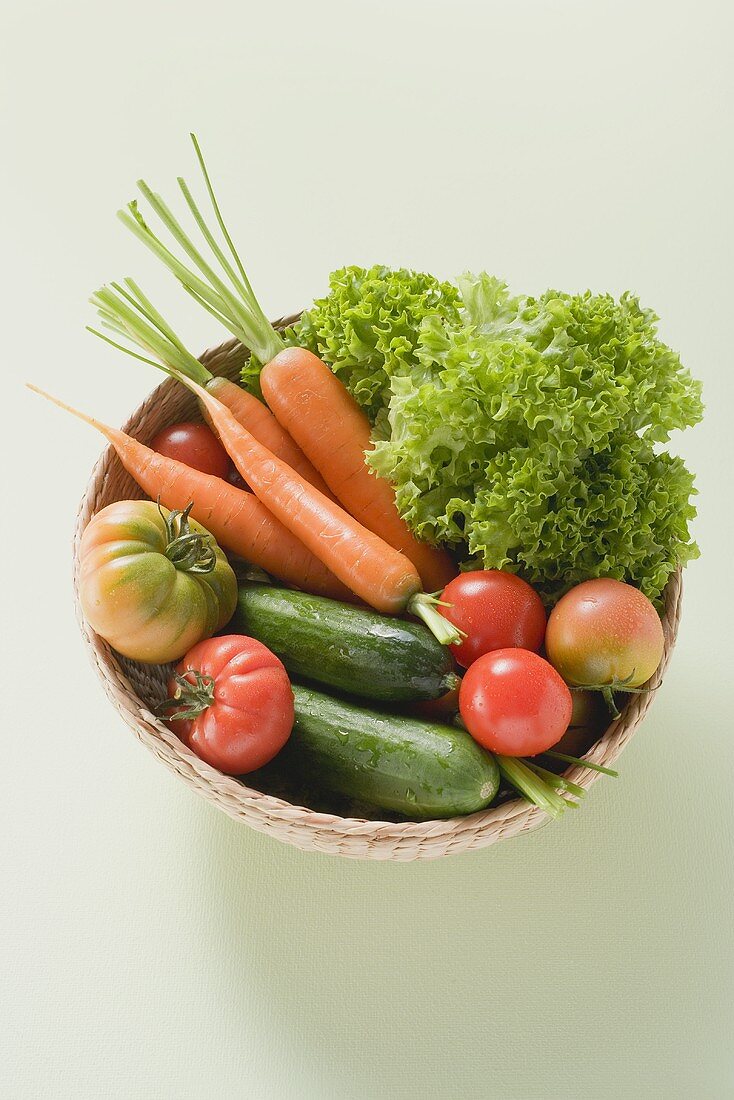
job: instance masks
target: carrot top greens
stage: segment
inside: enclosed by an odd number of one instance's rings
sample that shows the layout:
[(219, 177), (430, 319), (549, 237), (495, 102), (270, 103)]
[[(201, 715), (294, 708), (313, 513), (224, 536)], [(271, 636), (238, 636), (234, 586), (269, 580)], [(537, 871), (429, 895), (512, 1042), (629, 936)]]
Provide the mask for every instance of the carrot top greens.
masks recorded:
[(143, 179), (137, 182), (142, 195), (172, 237), (195, 267), (188, 266), (156, 235), (143, 216), (135, 199), (117, 213), (122, 223), (155, 254), (176, 277), (187, 292), (263, 362), (267, 362), (285, 346), (282, 339), (272, 327), (257, 301), (247, 275), (224, 222), (197, 139), (191, 134), (193, 144), (210, 202), (224, 245), (219, 243), (206, 221), (186, 181), (179, 176), (178, 184), (190, 212), (211, 256), (210, 260), (183, 227), (160, 195), (153, 191)]

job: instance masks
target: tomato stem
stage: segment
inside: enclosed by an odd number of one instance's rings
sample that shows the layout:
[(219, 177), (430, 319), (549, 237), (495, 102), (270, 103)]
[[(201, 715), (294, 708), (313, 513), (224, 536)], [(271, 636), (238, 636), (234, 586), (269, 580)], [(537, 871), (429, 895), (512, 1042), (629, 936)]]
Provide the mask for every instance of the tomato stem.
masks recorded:
[[(212, 676), (202, 674), (199, 670), (191, 669), (184, 675), (176, 674), (174, 679), (176, 685), (173, 695), (167, 699), (156, 709), (156, 713), (167, 721), (193, 720), (215, 702), (214, 691), (215, 682)], [(188, 678), (194, 676), (193, 682)]]
[(657, 690), (661, 683), (651, 686), (631, 686), (631, 681), (635, 675), (635, 669), (629, 676), (622, 680), (614, 680), (605, 684), (597, 684), (569, 685), (571, 691), (596, 691), (601, 693), (613, 718), (618, 719), (621, 715), (614, 698), (614, 692), (629, 694), (644, 694)]
[(611, 715), (615, 720), (621, 717), (621, 713), (615, 702), (613, 689), (610, 685), (601, 686), (601, 692), (608, 709)]
[(202, 574), (212, 572), (216, 565), (216, 555), (209, 535), (191, 531), (189, 525), (188, 518), (193, 505), (192, 500), (183, 511), (175, 510), (166, 515), (160, 504), (160, 497), (157, 502), (159, 511), (165, 523), (167, 539), (165, 555), (177, 569), (183, 572)]

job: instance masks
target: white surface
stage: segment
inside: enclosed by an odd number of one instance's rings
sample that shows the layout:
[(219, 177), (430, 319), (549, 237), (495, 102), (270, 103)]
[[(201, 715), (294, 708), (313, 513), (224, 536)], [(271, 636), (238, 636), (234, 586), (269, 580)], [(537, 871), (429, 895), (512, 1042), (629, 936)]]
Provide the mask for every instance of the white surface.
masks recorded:
[[(734, 1095), (731, 912), (732, 890), (731, 547), (732, 147), (731, 6), (727, 3), (468, 3), (131, 3), (27, 3), (3, 13), (2, 297), (6, 427), (3, 433), (4, 749), (0, 1093), (10, 1098), (340, 1098), (728, 1097)], [(598, 784), (583, 811), (526, 838), (473, 855), (420, 865), (369, 865), (303, 855), (235, 825), (197, 799), (139, 747), (101, 694), (83, 653), (71, 610), (69, 545), (75, 508), (101, 444), (93, 432), (19, 388), (28, 378), (114, 424), (121, 423), (158, 379), (88, 337), (86, 295), (103, 281), (134, 273), (198, 350), (221, 338), (113, 218), (141, 174), (168, 196), (179, 173), (194, 176), (188, 130), (200, 134), (225, 210), (268, 312), (293, 311), (324, 289), (329, 269), (346, 262), (407, 264), (448, 276), (485, 266), (519, 288), (634, 289), (663, 316), (661, 331), (705, 384), (708, 420), (679, 443), (699, 477), (702, 560), (687, 571), (684, 625), (672, 671), (615, 782)]]

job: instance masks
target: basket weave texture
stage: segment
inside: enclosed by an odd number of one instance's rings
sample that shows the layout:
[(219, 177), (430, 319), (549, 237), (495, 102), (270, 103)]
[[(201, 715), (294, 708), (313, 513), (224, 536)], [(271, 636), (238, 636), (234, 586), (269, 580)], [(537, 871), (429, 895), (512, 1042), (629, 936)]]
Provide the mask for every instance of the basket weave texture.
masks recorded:
[[(196, 792), (234, 818), (302, 850), (318, 850), (352, 858), (406, 861), (439, 857), (486, 846), (543, 825), (550, 820), (544, 812), (520, 798), (468, 816), (422, 822), (399, 823), (341, 817), (310, 810), (256, 790), (212, 768), (192, 753), (151, 711), (165, 696), (165, 671), (123, 658), (90, 629), (83, 616), (78, 595), (79, 542), (84, 529), (94, 514), (115, 500), (143, 498), (142, 492), (122, 466), (112, 447), (108, 447), (96, 464), (78, 512), (74, 543), (74, 587), (77, 616), (93, 664), (110, 699), (137, 738)], [(166, 379), (124, 425), (124, 430), (147, 444), (161, 428), (181, 420), (200, 419), (195, 398), (180, 384)], [(620, 719), (612, 723), (587, 756), (591, 762), (611, 767), (640, 724), (655, 694), (631, 695)], [(680, 569), (672, 575), (666, 589), (663, 623), (666, 644), (659, 674), (664, 674), (673, 650), (680, 617), (682, 587)], [(248, 352), (234, 339), (203, 354), (201, 361), (214, 373), (237, 379)], [(572, 766), (565, 775), (587, 789), (600, 778), (599, 773)], [(278, 323), (278, 328), (297, 319), (292, 316)]]

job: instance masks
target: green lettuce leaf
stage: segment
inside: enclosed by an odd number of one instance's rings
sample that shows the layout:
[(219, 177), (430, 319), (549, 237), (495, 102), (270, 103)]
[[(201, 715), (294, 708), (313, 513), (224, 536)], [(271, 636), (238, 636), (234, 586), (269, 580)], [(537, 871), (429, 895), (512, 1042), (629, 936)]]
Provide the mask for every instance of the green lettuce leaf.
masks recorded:
[[(366, 457), (373, 470), (394, 483), (399, 510), (418, 537), (452, 546), (464, 564), (519, 571), (552, 601), (577, 581), (603, 575), (629, 580), (657, 601), (672, 570), (699, 553), (689, 534), (694, 479), (680, 459), (660, 451), (674, 430), (697, 424), (702, 415), (701, 388), (657, 333), (657, 317), (632, 295), (569, 294), (552, 289), (539, 296), (512, 296), (504, 283), (486, 273), (461, 275), (454, 287), (427, 274), (379, 267), (344, 267), (330, 276), (330, 289), (285, 335), (287, 342), (309, 348), (331, 366), (370, 417), (375, 445)], [(260, 364), (254, 358), (242, 374), (244, 383), (257, 393)]]
[(431, 315), (424, 318), (416, 351), (418, 370), (390, 378), (389, 430), (366, 459), (376, 472), (394, 482), (400, 512), (420, 538), (453, 544), (481, 566), (519, 571), (552, 599), (575, 582), (602, 574), (636, 582), (651, 598), (658, 598), (672, 569), (698, 553), (688, 534), (693, 480), (680, 459), (656, 453), (653, 444), (667, 440), (672, 430), (696, 423), (702, 415), (700, 391), (674, 352), (656, 338), (655, 316), (630, 295), (570, 295), (551, 290), (539, 298), (512, 298), (504, 284), (486, 274), (458, 280), (463, 302), (459, 324)]
[(381, 265), (368, 269), (352, 266), (335, 271), (329, 278), (329, 295), (318, 300), (285, 335), (286, 341), (308, 348), (330, 364), (366, 412), (373, 424), (379, 419), (384, 426), (384, 415), (390, 400), (390, 382), (393, 377), (412, 373), (418, 365), (415, 352), (423, 319), (432, 314), (458, 322), (458, 290), (453, 285), (437, 280), (433, 276), (404, 269), (392, 270)]

